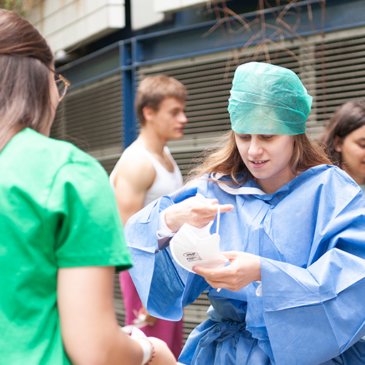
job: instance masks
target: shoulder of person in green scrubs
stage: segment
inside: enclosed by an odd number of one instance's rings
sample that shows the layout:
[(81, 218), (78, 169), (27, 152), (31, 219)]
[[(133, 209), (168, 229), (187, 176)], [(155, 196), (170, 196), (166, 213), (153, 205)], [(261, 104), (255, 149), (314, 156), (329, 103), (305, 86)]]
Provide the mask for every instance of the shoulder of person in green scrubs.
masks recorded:
[[(132, 264), (129, 252), (126, 246), (115, 203), (106, 174), (97, 162), (68, 143), (52, 140), (28, 128), (14, 136), (0, 154), (0, 170), (6, 172), (0, 182), (0, 193), (3, 198), (0, 219), (0, 228), (2, 239), (0, 245), (0, 287), (2, 288), (0, 322), (2, 328), (5, 324), (7, 336), (1, 336), (0, 343), (3, 342), (2, 356), (13, 361), (14, 356), (23, 361), (26, 353), (29, 363), (47, 363), (58, 364), (69, 363), (63, 356), (63, 348), (57, 302), (57, 281), (60, 268), (96, 266), (116, 266), (118, 270), (128, 269)], [(35, 346), (35, 339), (40, 343), (44, 342), (44, 346)]]

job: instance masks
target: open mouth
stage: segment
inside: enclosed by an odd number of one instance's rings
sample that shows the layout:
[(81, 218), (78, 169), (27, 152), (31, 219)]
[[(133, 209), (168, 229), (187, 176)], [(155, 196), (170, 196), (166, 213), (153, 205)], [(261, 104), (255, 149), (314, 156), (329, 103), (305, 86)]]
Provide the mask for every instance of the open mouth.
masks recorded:
[(251, 160), (250, 162), (256, 165), (260, 165), (267, 162), (269, 160), (261, 160), (253, 161)]

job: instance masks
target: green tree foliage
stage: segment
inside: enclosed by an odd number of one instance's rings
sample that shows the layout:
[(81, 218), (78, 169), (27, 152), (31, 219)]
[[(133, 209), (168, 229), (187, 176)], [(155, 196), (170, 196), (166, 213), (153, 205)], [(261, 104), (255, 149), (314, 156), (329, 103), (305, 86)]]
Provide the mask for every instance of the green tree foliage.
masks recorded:
[(0, 8), (1, 8), (14, 11), (22, 15), (24, 15), (32, 6), (34, 2), (34, 0), (0, 0)]

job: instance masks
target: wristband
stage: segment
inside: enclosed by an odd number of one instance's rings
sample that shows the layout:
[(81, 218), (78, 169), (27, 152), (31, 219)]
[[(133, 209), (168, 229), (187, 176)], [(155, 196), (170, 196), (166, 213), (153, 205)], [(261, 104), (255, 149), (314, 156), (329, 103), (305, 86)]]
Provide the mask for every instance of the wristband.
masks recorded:
[(155, 352), (155, 348), (152, 342), (146, 338), (146, 339), (149, 343), (151, 347), (151, 354), (150, 358), (146, 364), (146, 365), (152, 362), (156, 354)]
[(135, 339), (141, 346), (142, 347), (143, 355), (143, 359), (141, 365), (145, 365), (150, 363), (153, 359), (155, 356), (155, 349), (152, 343), (146, 338), (137, 338), (139, 339)]

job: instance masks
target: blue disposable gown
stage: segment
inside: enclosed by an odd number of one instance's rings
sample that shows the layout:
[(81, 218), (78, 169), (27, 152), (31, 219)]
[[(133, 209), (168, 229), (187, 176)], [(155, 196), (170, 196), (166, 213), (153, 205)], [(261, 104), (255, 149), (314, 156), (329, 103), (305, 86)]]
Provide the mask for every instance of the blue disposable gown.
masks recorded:
[[(216, 182), (200, 179), (188, 184), (182, 192), (165, 196), (154, 202), (128, 220), (125, 231), (134, 264), (131, 274), (142, 301), (151, 315), (170, 320), (180, 320), (183, 314), (183, 307), (193, 302), (206, 289), (211, 305), (208, 313), (210, 318), (197, 327), (190, 336), (179, 359), (184, 364), (207, 364), (224, 365), (239, 364), (260, 365), (267, 364), (288, 365), (345, 364), (350, 365), (365, 364), (365, 342), (361, 339), (365, 334), (365, 198), (359, 187), (342, 171), (336, 167), (319, 165), (304, 172), (273, 194), (255, 195), (235, 195), (223, 191)], [(157, 237), (159, 213), (171, 205), (193, 196), (199, 193), (208, 198), (217, 198), (220, 204), (233, 204), (235, 209), (221, 216), (221, 251), (237, 250), (259, 255), (261, 261), (262, 297), (255, 295), (259, 283), (253, 282), (237, 292), (223, 289), (219, 292), (208, 285), (204, 278), (186, 271), (175, 263), (168, 248), (159, 251)], [(249, 180), (242, 186), (259, 188), (255, 181)], [(216, 232), (214, 223), (210, 232)], [(221, 180), (230, 181), (227, 176)]]

